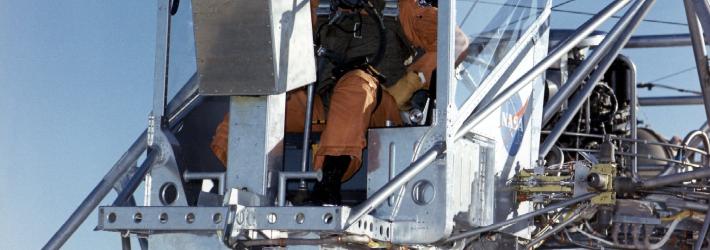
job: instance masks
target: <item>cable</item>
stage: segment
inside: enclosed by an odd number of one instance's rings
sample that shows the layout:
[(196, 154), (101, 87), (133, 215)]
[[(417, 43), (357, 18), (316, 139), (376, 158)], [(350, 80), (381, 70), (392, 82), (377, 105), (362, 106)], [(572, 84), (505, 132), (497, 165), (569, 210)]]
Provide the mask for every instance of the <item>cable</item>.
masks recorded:
[(568, 0), (564, 2), (556, 5), (551, 8), (554, 9), (560, 7), (569, 3), (571, 3), (577, 0)]
[(646, 82), (657, 82), (661, 80), (667, 79), (674, 76), (687, 72), (691, 70), (696, 69), (696, 66), (692, 66), (682, 70), (668, 74), (652, 80)]
[(679, 88), (663, 84), (646, 82), (642, 82), (637, 84), (638, 89), (639, 88), (646, 88), (650, 91), (655, 87), (661, 88), (664, 89), (674, 90), (683, 93), (691, 93), (697, 95), (701, 95), (703, 94), (699, 91), (691, 90)]

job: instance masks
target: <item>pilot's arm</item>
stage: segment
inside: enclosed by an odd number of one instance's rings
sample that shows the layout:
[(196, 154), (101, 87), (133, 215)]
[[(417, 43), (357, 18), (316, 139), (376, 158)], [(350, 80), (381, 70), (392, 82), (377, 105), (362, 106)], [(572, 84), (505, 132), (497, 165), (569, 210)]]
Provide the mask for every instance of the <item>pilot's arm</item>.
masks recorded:
[[(387, 90), (394, 98), (401, 110), (405, 108), (408, 101), (414, 92), (420, 89), (428, 89), (432, 77), (432, 73), (436, 68), (437, 64), (436, 60), (437, 56), (437, 28), (438, 8), (429, 6), (420, 6), (417, 0), (399, 0), (400, 23), (404, 34), (413, 46), (423, 50), (424, 54), (408, 67), (406, 74)], [(463, 53), (469, 43), (467, 36), (457, 26), (456, 30), (455, 51), (457, 58), (461, 58)]]

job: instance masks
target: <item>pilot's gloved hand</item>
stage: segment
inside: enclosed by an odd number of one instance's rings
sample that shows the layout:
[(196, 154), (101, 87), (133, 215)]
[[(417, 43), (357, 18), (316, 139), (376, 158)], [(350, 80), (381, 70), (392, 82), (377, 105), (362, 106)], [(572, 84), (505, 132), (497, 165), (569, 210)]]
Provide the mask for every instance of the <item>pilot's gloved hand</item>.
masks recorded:
[(420, 89), (424, 88), (425, 84), (425, 79), (422, 73), (412, 71), (408, 71), (404, 76), (397, 81), (394, 85), (390, 87), (385, 89), (394, 99), (398, 106), (400, 110), (408, 110), (408, 102), (411, 97), (413, 93)]

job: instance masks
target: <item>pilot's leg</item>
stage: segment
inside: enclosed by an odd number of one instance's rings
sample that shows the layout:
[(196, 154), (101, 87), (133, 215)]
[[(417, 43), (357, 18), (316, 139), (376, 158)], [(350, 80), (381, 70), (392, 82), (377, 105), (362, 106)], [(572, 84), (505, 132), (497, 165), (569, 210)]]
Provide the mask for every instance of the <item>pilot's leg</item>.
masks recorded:
[(314, 168), (323, 170), (323, 180), (315, 185), (314, 199), (325, 204), (341, 204), (340, 186), (341, 182), (350, 179), (360, 166), (362, 161), (362, 151), (366, 145), (365, 133), (370, 123), (372, 115), (376, 105), (378, 82), (376, 78), (362, 70), (352, 70), (341, 77), (334, 88), (329, 107), (326, 126), (321, 136), (320, 146), (316, 153)]
[[(287, 93), (286, 110), (285, 131), (291, 133), (296, 133), (303, 132), (304, 128), (305, 109), (307, 100), (306, 91), (303, 88)], [(226, 168), (227, 162), (229, 123), (230, 118), (228, 113), (226, 114), (221, 122), (218, 126), (210, 146), (214, 154)], [(321, 102), (320, 98), (314, 98), (313, 113), (312, 117), (314, 121), (322, 121), (325, 119), (322, 102)], [(319, 132), (323, 130), (324, 126), (320, 123), (312, 124), (312, 132)]]

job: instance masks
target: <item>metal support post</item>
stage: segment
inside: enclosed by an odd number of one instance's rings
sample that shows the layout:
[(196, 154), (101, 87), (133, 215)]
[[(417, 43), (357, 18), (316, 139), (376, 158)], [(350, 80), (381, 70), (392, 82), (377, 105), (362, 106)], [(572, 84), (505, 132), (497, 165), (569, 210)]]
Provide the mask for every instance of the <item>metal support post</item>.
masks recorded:
[(227, 180), (227, 189), (234, 188), (245, 189), (262, 198), (261, 204), (246, 204), (251, 205), (273, 204), (276, 193), (277, 176), (283, 165), (283, 148), (285, 105), (286, 93), (264, 96), (232, 96), (230, 103), (230, 118), (228, 143)]
[[(314, 88), (315, 83), (310, 83), (307, 88), (307, 101), (306, 106), (304, 123), (303, 144), (301, 164), (301, 171), (305, 173), (308, 171), (308, 164), (310, 156), (310, 138), (312, 119), (313, 106), (315, 87)], [(307, 190), (307, 187), (305, 179), (302, 179), (299, 184), (299, 189)]]
[(567, 110), (556, 124), (540, 148), (539, 158), (544, 158), (552, 148), (564, 131), (575, 115), (580, 109), (584, 102), (593, 91), (596, 85), (602, 78), (607, 70), (614, 61), (636, 28), (641, 22), (656, 0), (647, 0), (643, 5), (639, 11), (623, 32), (624, 35), (615, 43), (613, 47), (601, 62), (587, 82), (577, 94), (572, 99)]
[(400, 187), (413, 178), (419, 173), (426, 168), (440, 156), (445, 150), (445, 145), (442, 143), (438, 143), (416, 160), (409, 165), (409, 166), (393, 179), (387, 183), (369, 198), (353, 209), (346, 223), (343, 228), (347, 228), (377, 207), (385, 201), (393, 194), (400, 189)]
[(592, 52), (590, 56), (581, 63), (564, 84), (560, 87), (558, 91), (544, 106), (542, 124), (544, 125), (548, 123), (558, 111), (562, 105), (579, 87), (583, 83), (585, 79), (595, 68), (595, 67), (604, 57), (617, 40), (628, 25), (631, 20), (636, 14), (645, 0), (640, 0), (633, 4), (620, 20), (616, 24), (599, 45)]
[[(708, 66), (708, 60), (703, 33), (703, 29), (696, 13), (696, 7), (703, 7), (701, 6), (695, 6), (692, 0), (684, 0), (684, 3), (687, 20), (693, 46), (693, 52), (696, 64), (698, 75), (699, 78), (705, 106), (706, 117), (710, 120), (710, 69)], [(705, 23), (709, 26), (706, 28), (710, 28), (710, 23)]]
[(555, 63), (570, 50), (576, 46), (579, 42), (583, 40), (605, 21), (622, 8), (630, 1), (627, 0), (619, 0), (612, 3), (606, 7), (585, 23), (573, 34), (557, 45), (554, 50), (538, 64), (503, 91), (484, 107), (479, 110), (472, 113), (467, 120), (456, 133), (455, 138), (461, 138), (486, 117), (499, 107), (513, 95), (518, 93), (519, 90), (550, 67)]
[(168, 76), (170, 49), (171, 17), (169, 13), (170, 0), (158, 0), (157, 19), (156, 40), (155, 68), (154, 71), (154, 84), (153, 115), (157, 118), (162, 118), (166, 112), (165, 107), (167, 100), (167, 89), (169, 81)]

